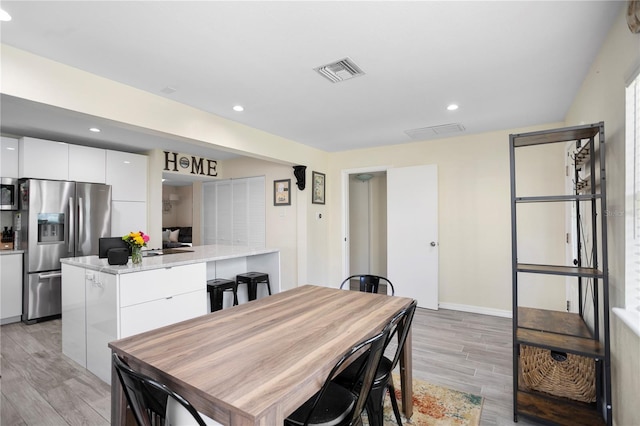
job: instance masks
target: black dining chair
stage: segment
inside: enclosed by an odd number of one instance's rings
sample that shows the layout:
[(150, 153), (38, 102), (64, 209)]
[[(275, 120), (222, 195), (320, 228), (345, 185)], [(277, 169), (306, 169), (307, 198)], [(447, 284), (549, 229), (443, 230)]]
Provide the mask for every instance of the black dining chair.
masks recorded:
[[(285, 419), (284, 426), (339, 426), (362, 425), (362, 416), (369, 391), (374, 381), (377, 368), (382, 356), (384, 347), (390, 330), (386, 328), (382, 332), (373, 337), (361, 342), (353, 347), (341, 357), (332, 369), (321, 389)], [(333, 380), (344, 364), (348, 363), (358, 355), (362, 361), (356, 373), (358, 381), (347, 388), (337, 384)], [(355, 386), (360, 386), (356, 392)]]
[(210, 426), (222, 426), (221, 424), (200, 413), (184, 398), (170, 389), (165, 385), (156, 381), (145, 375), (131, 369), (115, 352), (112, 359), (128, 403), (139, 426), (184, 426), (189, 425)]
[(366, 292), (374, 293), (378, 293), (381, 280), (391, 291), (391, 296), (393, 296), (395, 292), (394, 287), (390, 280), (384, 277), (375, 275), (363, 274), (358, 274), (356, 275), (352, 275), (347, 278), (341, 283), (340, 288), (341, 290), (347, 283), (347, 289), (350, 289), (351, 285), (351, 281), (357, 279), (359, 282), (359, 291)]
[[(388, 389), (392, 406), (398, 425), (403, 426), (395, 394), (395, 388), (393, 382), (392, 373), (399, 361), (413, 318), (417, 304), (415, 300), (408, 306), (393, 317), (389, 326), (389, 334), (385, 343), (385, 350), (395, 335), (397, 338), (397, 347), (392, 359), (383, 356), (377, 369), (375, 377), (367, 398), (366, 408), (370, 426), (383, 426), (383, 415), (384, 397)], [(359, 359), (350, 364), (334, 381), (343, 386), (354, 386), (359, 381), (358, 372), (364, 360)]]

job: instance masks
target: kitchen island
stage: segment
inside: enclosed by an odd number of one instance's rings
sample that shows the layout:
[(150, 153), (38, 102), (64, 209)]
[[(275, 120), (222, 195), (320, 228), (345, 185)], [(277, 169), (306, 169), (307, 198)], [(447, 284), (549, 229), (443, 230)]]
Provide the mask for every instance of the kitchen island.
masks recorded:
[[(133, 266), (130, 261), (125, 265), (109, 265), (106, 259), (90, 256), (61, 259), (62, 267), (62, 345), (63, 353), (89, 370), (109, 384), (111, 380), (111, 364), (110, 351), (107, 344), (112, 341), (202, 315), (208, 314), (206, 281), (215, 278), (235, 279), (236, 274), (251, 271), (267, 272), (270, 277), (271, 289), (274, 294), (280, 292), (280, 255), (278, 249), (261, 249), (216, 245), (190, 247), (164, 252), (149, 252), (140, 266)], [(248, 300), (245, 286), (241, 286), (238, 293), (239, 302), (244, 303)], [(258, 294), (258, 298), (266, 296), (265, 290)]]

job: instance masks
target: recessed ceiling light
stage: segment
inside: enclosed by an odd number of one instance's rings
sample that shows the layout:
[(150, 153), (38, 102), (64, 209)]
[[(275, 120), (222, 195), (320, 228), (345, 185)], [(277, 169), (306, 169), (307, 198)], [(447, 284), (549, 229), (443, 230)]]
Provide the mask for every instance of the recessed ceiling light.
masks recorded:
[(243, 107), (240, 105), (235, 105), (233, 108), (233, 110), (237, 112), (241, 112), (244, 111), (244, 107)]
[(88, 129), (91, 130), (89, 131), (96, 133), (98, 133), (102, 131), (99, 128), (93, 127)]
[(456, 104), (451, 104), (447, 106), (447, 110), (452, 111), (456, 110), (460, 107)]
[(2, 9), (0, 9), (0, 21), (11, 21), (12, 19), (12, 18), (7, 12)]

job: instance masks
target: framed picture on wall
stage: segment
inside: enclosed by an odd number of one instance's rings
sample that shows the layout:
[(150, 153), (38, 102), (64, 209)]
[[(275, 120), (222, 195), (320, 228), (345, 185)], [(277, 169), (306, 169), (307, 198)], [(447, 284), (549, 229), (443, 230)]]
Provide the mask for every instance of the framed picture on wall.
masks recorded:
[(274, 180), (274, 206), (280, 206), (291, 205), (290, 191), (290, 187), (291, 179), (286, 179), (282, 180)]
[(312, 204), (325, 204), (325, 174), (318, 172), (312, 171)]

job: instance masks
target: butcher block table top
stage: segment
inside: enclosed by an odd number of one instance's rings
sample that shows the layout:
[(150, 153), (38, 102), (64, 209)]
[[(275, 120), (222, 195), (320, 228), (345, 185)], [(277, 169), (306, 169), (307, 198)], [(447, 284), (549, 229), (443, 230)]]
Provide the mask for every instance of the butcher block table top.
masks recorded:
[[(410, 304), (412, 299), (306, 285), (271, 296), (109, 343), (109, 347), (123, 358), (135, 370), (140, 371), (164, 383), (190, 401), (197, 410), (225, 425), (281, 425), (288, 415), (320, 389), (331, 369), (342, 355), (355, 344), (381, 331), (396, 313)], [(124, 424), (126, 404), (119, 381), (112, 368), (112, 424)], [(401, 364), (404, 388), (409, 390), (403, 397), (403, 410), (410, 416), (412, 407), (404, 401), (411, 401), (411, 340), (408, 336)]]

